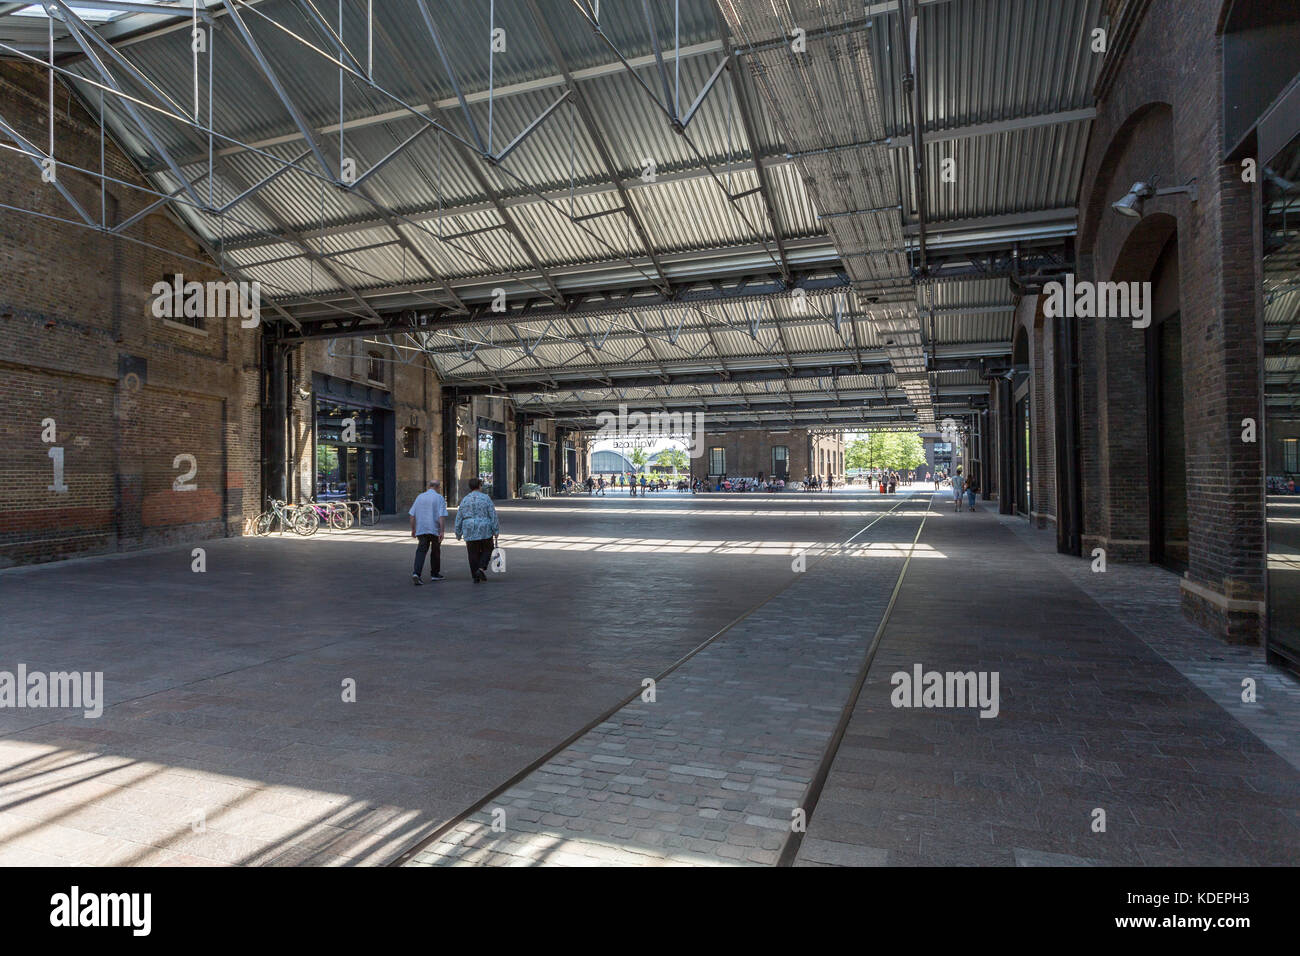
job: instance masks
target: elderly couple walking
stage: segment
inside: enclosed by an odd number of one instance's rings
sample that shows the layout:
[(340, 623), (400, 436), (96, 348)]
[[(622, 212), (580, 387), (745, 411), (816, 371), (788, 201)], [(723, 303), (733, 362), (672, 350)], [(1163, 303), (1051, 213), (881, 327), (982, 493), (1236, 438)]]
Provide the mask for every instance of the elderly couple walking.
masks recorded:
[[(490, 498), (482, 492), (482, 479), (474, 478), (469, 481), (470, 492), (460, 503), (455, 521), (456, 538), (465, 540), (470, 568), (475, 584), (488, 579), (486, 573), (499, 529), (497, 514)], [(428, 555), (432, 582), (445, 579), (440, 572), (440, 548), (445, 532), (444, 526), (448, 511), (445, 500), (439, 492), (440, 482), (429, 481), (428, 489), (416, 498), (410, 510), (411, 535), (419, 541), (412, 576), (412, 584), (422, 585), (423, 568)]]

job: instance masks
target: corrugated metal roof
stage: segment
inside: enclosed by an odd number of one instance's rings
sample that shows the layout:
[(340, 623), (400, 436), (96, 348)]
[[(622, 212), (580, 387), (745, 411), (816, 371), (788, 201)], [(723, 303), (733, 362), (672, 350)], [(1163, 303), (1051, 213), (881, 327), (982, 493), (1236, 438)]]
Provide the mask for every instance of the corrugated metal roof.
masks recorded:
[[(863, 299), (850, 295), (838, 329), (829, 295), (809, 295), (804, 313), (789, 299), (771, 299), (754, 327), (755, 303), (728, 301), (596, 319), (519, 324), (514, 332), (464, 328), (429, 335), (431, 355), (443, 375), (488, 382), (496, 374), (691, 363), (716, 367), (737, 358), (781, 367), (795, 357), (888, 352), (912, 400), (973, 373), (924, 373), (923, 349), (1009, 339), (1011, 291), (1004, 279), (950, 279), (913, 287), (916, 208), (904, 57), (895, 13), (878, 13), (861, 26), (862, 5), (848, 0), (721, 0), (743, 53), (708, 95), (684, 135), (675, 130), (642, 86), (661, 92), (641, 3), (602, 3), (601, 26), (622, 55), (639, 63), (634, 78), (568, 0), (536, 0), (577, 82), (637, 220), (630, 218), (575, 101), (559, 106), (500, 166), (471, 157), (434, 129), (422, 134), (366, 181), (365, 194), (333, 186), (312, 155), (222, 216), (183, 206), (179, 211), (227, 257), (293, 310), (328, 295), (342, 311), (357, 309), (336, 275), (373, 304), (443, 301), (441, 282), (470, 286), (481, 298), (495, 281), (514, 290), (546, 290), (533, 260), (570, 290), (599, 282), (615, 267), (637, 282), (656, 278), (647, 253), (669, 258), (669, 278), (715, 268), (710, 257), (732, 249), (755, 271), (780, 272), (775, 241), (832, 240)], [(919, 7), (928, 225), (944, 223), (945, 249), (960, 243), (965, 224), (1015, 235), (1016, 215), (1058, 209), (1069, 224), (1090, 124), (1086, 115), (1101, 59), (1087, 50), (1088, 31), (1101, 22), (1101, 0), (948, 0)], [(214, 45), (214, 128), (257, 149), (219, 140), (211, 193), (220, 206), (308, 149), (291, 117), (226, 17), (220, 17)], [(339, 160), (339, 72), (329, 61), (268, 22), (268, 17), (326, 50), (333, 46), (290, 0), (267, 0), (242, 15), (298, 110), (319, 133), (328, 164)], [(527, 3), (499, 1), (495, 13), (508, 47), (491, 61), (493, 146), (498, 150), (564, 94), (561, 73)], [(376, 4), (374, 80), (389, 93), (423, 110), (426, 94), (444, 103), (430, 115), (469, 138), (469, 128), (414, 2)], [(364, 172), (428, 123), (350, 75), (343, 83), (343, 153)], [(683, 108), (694, 100), (722, 58), (714, 0), (682, 0), (680, 73), (672, 58), (674, 5), (651, 4), (673, 84), (679, 76)], [(455, 77), (470, 100), (472, 120), (487, 135), (488, 5), (430, 3)], [(184, 28), (129, 44), (122, 53), (188, 111), (193, 106), (193, 57)], [(206, 135), (149, 112), (155, 134), (192, 180), (208, 172)], [(109, 125), (162, 191), (179, 186), (129, 116), (109, 98)], [(831, 32), (815, 49), (836, 54), (795, 61), (784, 46), (753, 48), (794, 26)], [(367, 30), (362, 4), (344, 9), (343, 37), (363, 60)], [(1269, 304), (1267, 323), (1295, 313), (1291, 292)], [(892, 305), (863, 311), (866, 293), (883, 289)], [(943, 182), (940, 163), (955, 159), (956, 182)], [(743, 97), (755, 139), (749, 142), (737, 96)], [(797, 378), (788, 387), (801, 393), (822, 386)], [(202, 77), (199, 115), (206, 120), (206, 78)], [(654, 161), (654, 182), (641, 181), (647, 159)], [(868, 149), (839, 147), (893, 139)], [(84, 60), (69, 68), (92, 76)]]

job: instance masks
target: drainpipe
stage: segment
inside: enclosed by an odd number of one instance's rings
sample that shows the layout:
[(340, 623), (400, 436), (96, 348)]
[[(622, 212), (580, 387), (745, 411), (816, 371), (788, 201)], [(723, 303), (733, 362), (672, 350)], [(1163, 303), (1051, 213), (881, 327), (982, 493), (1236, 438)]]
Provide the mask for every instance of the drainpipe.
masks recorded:
[(927, 271), (926, 248), (926, 223), (928, 210), (925, 169), (925, 156), (923, 136), (924, 114), (921, 107), (919, 36), (919, 10), (916, 0), (899, 0), (899, 14), (900, 28), (904, 33), (904, 49), (908, 52), (909, 70), (903, 77), (905, 90), (911, 94), (912, 144), (913, 159), (912, 170), (918, 217), (918, 258), (920, 275), (924, 275)]
[(1014, 464), (1014, 414), (1012, 384), (1008, 377), (1000, 377), (997, 381), (998, 415), (998, 457), (999, 465), (998, 484), (999, 514), (1014, 514), (1015, 495)]

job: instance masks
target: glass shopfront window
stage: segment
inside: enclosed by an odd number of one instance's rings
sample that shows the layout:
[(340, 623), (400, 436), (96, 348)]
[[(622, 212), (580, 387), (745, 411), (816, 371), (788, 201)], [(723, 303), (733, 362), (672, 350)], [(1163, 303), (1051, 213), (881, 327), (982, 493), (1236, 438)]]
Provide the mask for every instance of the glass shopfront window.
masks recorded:
[(356, 500), (371, 496), (380, 510), (391, 510), (386, 482), (387, 458), (384, 436), (385, 428), (391, 428), (391, 413), (384, 410), (354, 405), (327, 398), (318, 398), (316, 405), (315, 432), (316, 442), (316, 496), (318, 500)]
[(484, 488), (490, 494), (494, 487), (495, 455), (495, 434), (488, 431), (478, 431), (477, 461), (477, 475), (483, 482)]

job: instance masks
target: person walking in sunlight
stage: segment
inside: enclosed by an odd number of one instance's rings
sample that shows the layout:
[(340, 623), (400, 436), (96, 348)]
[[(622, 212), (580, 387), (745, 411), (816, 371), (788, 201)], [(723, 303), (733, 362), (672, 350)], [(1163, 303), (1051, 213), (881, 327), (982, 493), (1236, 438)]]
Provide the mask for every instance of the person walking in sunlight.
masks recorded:
[(468, 482), (470, 492), (459, 504), (455, 521), (455, 533), (458, 540), (465, 540), (470, 569), (475, 583), (487, 580), (486, 572), (491, 556), (495, 537), (499, 534), (499, 523), (495, 508), (490, 498), (481, 491), (482, 479), (475, 477)]

